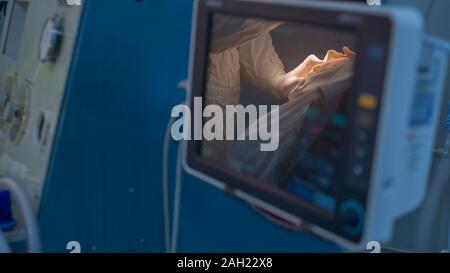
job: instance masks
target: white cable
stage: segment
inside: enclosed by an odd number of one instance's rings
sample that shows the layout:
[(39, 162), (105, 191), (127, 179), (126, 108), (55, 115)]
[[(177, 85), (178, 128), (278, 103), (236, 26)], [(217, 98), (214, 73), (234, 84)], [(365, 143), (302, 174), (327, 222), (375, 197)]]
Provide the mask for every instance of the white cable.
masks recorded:
[(179, 226), (180, 210), (181, 199), (182, 183), (182, 167), (181, 163), (182, 157), (182, 144), (180, 141), (178, 148), (176, 166), (176, 170), (175, 193), (174, 202), (173, 223), (171, 243), (171, 253), (176, 253), (177, 249), (178, 237)]
[(23, 218), (27, 237), (27, 242), (28, 252), (33, 253), (37, 253), (41, 252), (41, 245), (40, 238), (39, 229), (35, 215), (32, 207), (25, 193), (22, 189), (13, 179), (5, 177), (1, 177), (0, 180), (0, 186), (10, 191), (12, 195), (14, 201), (18, 204), (21, 214)]
[(171, 241), (170, 243), (171, 236), (170, 221), (169, 197), (169, 192), (168, 169), (168, 165), (170, 142), (171, 137), (170, 134), (171, 128), (175, 118), (171, 118), (168, 123), (167, 126), (164, 138), (163, 148), (162, 173), (162, 182), (163, 204), (164, 225), (164, 229), (165, 251), (170, 253)]
[(173, 225), (172, 228), (170, 222), (169, 189), (168, 165), (169, 157), (169, 153), (171, 134), (170, 136), (171, 128), (175, 120), (176, 119), (171, 118), (167, 125), (163, 147), (163, 161), (162, 165), (163, 177), (162, 181), (164, 225), (165, 247), (166, 252), (171, 253), (175, 253), (177, 248), (179, 225), (179, 215), (181, 199), (182, 181), (182, 167), (181, 162), (182, 148), (182, 144), (180, 143), (177, 151), (176, 168), (175, 189), (173, 217), (172, 221)]
[[(173, 116), (168, 122), (165, 134), (163, 148), (163, 161), (162, 165), (163, 177), (162, 184), (163, 195), (164, 225), (165, 247), (166, 253), (172, 253), (176, 252), (178, 236), (179, 222), (179, 214), (181, 198), (182, 170), (181, 162), (182, 144), (180, 143), (178, 147), (176, 163), (176, 170), (175, 193), (174, 201), (173, 222), (172, 228), (170, 224), (169, 191), (168, 167), (171, 133), (171, 128), (176, 119)], [(177, 86), (184, 89), (186, 85), (186, 81), (182, 81)]]

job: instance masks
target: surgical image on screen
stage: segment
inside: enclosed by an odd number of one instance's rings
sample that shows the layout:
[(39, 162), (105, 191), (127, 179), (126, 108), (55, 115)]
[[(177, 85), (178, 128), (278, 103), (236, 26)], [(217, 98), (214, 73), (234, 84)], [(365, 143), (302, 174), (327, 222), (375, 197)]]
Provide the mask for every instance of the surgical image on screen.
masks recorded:
[[(261, 151), (260, 145), (264, 141), (248, 139), (258, 129), (257, 122), (268, 121), (268, 127), (275, 128), (271, 122), (270, 106), (267, 115), (253, 115), (249, 112), (244, 116), (246, 124), (242, 131), (234, 134), (248, 136), (245, 140), (233, 139), (202, 141), (201, 148), (201, 156), (232, 172), (248, 177), (258, 185), (267, 188), (271, 188), (293, 199), (320, 210), (329, 215), (335, 214), (337, 205), (336, 194), (339, 189), (339, 175), (341, 150), (345, 143), (345, 132), (348, 125), (348, 92), (353, 76), (353, 68), (357, 54), (354, 34), (350, 31), (306, 24), (243, 18), (216, 14), (212, 19), (210, 34), (207, 75), (204, 93), (204, 106), (217, 105), (226, 112), (226, 107), (239, 105), (243, 107), (267, 105), (279, 105), (278, 146), (275, 151)], [(224, 116), (225, 126), (232, 126), (239, 117), (235, 116), (230, 123), (230, 116)], [(362, 192), (365, 186), (362, 181), (358, 186)]]

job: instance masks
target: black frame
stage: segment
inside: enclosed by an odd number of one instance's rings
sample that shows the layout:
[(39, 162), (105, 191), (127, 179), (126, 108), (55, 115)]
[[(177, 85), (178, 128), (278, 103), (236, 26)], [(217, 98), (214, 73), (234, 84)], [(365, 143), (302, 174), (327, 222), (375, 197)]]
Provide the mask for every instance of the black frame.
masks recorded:
[[(392, 28), (392, 23), (390, 18), (386, 16), (367, 14), (363, 16), (354, 11), (323, 9), (312, 7), (301, 7), (276, 3), (236, 1), (218, 1), (200, 0), (198, 3), (195, 34), (195, 49), (191, 63), (191, 92), (188, 102), (193, 105), (193, 97), (202, 97), (205, 89), (208, 59), (211, 18), (214, 13), (227, 14), (234, 16), (260, 18), (268, 20), (285, 21), (354, 31), (357, 44), (358, 57), (355, 66), (355, 76), (349, 92), (356, 94), (360, 92), (370, 93), (378, 97), (381, 104), (386, 69), (388, 60)], [(249, 177), (238, 174), (220, 166), (215, 165), (200, 155), (201, 141), (191, 140), (187, 144), (185, 161), (189, 168), (221, 182), (229, 189), (239, 190), (276, 207), (354, 243), (360, 242), (363, 236), (363, 232), (357, 235), (349, 235), (336, 228), (336, 224), (328, 224), (317, 216), (318, 211), (313, 207), (305, 209), (308, 204), (302, 204), (296, 199), (296, 204), (284, 196), (281, 190), (259, 183)], [(375, 62), (369, 58), (369, 46), (374, 43), (382, 44), (386, 52), (383, 59)], [(363, 198), (358, 199), (367, 208), (368, 191)], [(351, 144), (354, 137), (349, 133), (350, 138), (346, 150), (352, 150)], [(356, 96), (351, 96), (350, 105), (356, 105)], [(375, 131), (378, 127), (379, 105), (377, 112)], [(355, 126), (351, 125), (349, 130), (355, 131)], [(192, 112), (191, 120), (195, 120)]]

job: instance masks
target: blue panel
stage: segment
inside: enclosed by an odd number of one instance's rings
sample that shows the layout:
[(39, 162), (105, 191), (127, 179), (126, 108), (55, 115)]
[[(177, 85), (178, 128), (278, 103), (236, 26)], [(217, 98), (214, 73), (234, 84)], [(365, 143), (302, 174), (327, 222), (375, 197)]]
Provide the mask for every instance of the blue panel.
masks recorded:
[[(175, 88), (177, 82), (187, 77), (187, 73), (192, 2), (185, 0), (136, 1), (132, 0), (86, 0), (79, 39), (66, 92), (63, 114), (52, 157), (40, 211), (40, 220), (45, 251), (64, 252), (68, 241), (76, 240), (81, 243), (83, 252), (99, 251), (104, 252), (164, 252), (161, 186), (161, 159), (164, 130), (169, 117), (171, 106), (182, 101), (184, 94)], [(186, 252), (207, 251), (337, 251), (337, 247), (310, 236), (288, 232), (268, 222), (237, 200), (231, 199), (207, 184), (185, 175), (182, 204), (179, 249)]]

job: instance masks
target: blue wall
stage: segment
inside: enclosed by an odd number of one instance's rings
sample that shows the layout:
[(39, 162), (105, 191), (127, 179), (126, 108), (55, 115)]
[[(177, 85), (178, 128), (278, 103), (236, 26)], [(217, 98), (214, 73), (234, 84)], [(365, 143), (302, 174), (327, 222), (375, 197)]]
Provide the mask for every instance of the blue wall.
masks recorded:
[[(45, 251), (64, 252), (66, 243), (73, 240), (80, 241), (83, 252), (164, 252), (161, 186), (161, 160), (163, 138), (171, 107), (184, 99), (184, 93), (176, 88), (176, 83), (187, 77), (192, 2), (188, 0), (87, 0), (75, 56), (66, 92), (61, 119), (40, 211), (40, 220)], [(286, 231), (268, 222), (240, 202), (226, 196), (218, 190), (197, 179), (184, 175), (181, 210), (179, 246), (178, 250), (184, 252), (248, 252), (335, 251), (340, 250), (336, 246), (307, 235)], [(171, 154), (171, 173), (174, 173), (175, 144)]]

